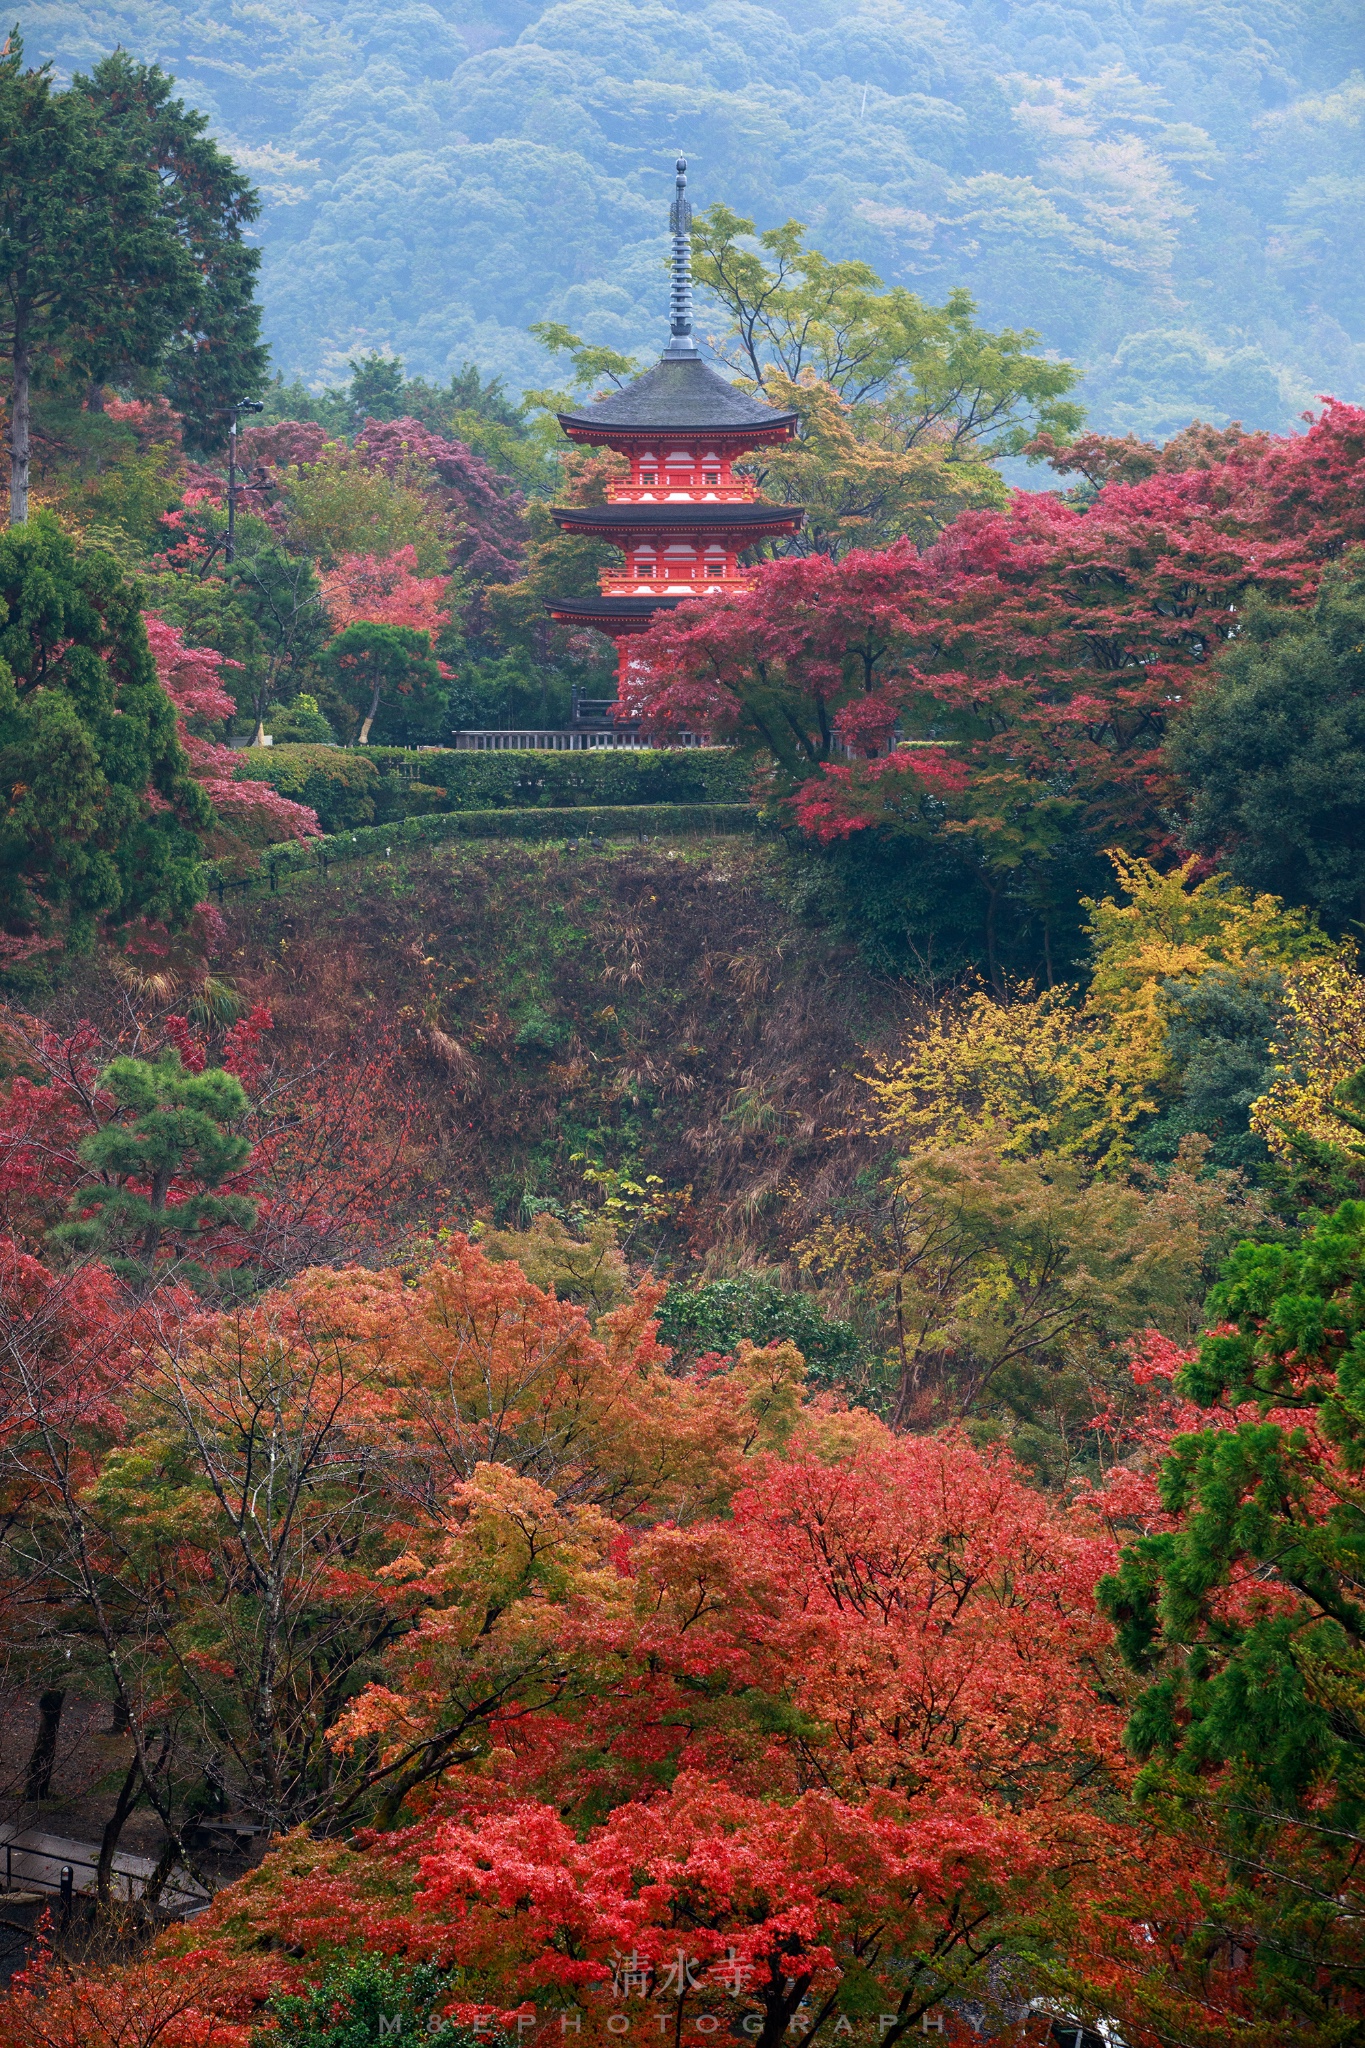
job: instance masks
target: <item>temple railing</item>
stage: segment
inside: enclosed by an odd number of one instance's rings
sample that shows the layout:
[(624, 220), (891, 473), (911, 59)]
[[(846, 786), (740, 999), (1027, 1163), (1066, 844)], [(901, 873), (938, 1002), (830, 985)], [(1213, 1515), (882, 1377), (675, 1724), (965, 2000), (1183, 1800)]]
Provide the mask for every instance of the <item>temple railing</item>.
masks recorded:
[[(498, 751), (511, 750), (550, 751), (573, 751), (599, 749), (623, 749), (645, 750), (658, 746), (656, 740), (628, 727), (594, 730), (579, 727), (554, 729), (466, 729), (453, 734), (453, 746), (459, 750)], [(671, 736), (670, 743), (687, 747), (703, 747), (712, 744), (705, 735), (684, 732)]]

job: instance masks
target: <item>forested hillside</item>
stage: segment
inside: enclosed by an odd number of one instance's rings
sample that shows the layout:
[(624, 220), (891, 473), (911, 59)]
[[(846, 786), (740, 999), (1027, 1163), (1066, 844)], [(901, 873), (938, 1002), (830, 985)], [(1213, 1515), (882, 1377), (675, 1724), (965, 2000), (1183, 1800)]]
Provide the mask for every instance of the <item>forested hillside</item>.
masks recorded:
[(721, 200), (767, 227), (797, 215), (829, 256), (859, 257), (932, 299), (966, 285), (989, 325), (1028, 326), (1087, 372), (1080, 395), (1097, 427), (1163, 438), (1198, 417), (1282, 429), (1320, 392), (1353, 397), (1365, 366), (1365, 293), (1355, 255), (1365, 211), (1365, 17), (1351, 0), (1085, 0), (1085, 4), (790, 0), (779, 6), (681, 0), (401, 0), (379, 11), (338, 0), (152, 6), (149, 0), (39, 0), (22, 19), (31, 55), (74, 71), (121, 43), (173, 71), (223, 143), (262, 186), (266, 330), (283, 376), (335, 380), (356, 352), (393, 349), (412, 372), (444, 380), (471, 357), (515, 386), (544, 381), (545, 364), (526, 328), (547, 317), (627, 351), (658, 343), (666, 160), (684, 149), (699, 204)]
[[(1358, 397), (1355, 9), (1178, 12), (634, 5), (273, 14), (255, 2), (212, 16), (47, 14), (0, 46), (0, 382), (9, 473), (0, 577), (0, 2048), (698, 2048), (701, 2038), (805, 2048), (1361, 2048), (1365, 2004), (1365, 409)], [(668, 162), (692, 159), (696, 276), (733, 322), (723, 357), (773, 404), (739, 472), (625, 469), (559, 433), (536, 334), (586, 393), (659, 341)], [(739, 574), (676, 584), (657, 546), (704, 523), (749, 547)], [(611, 641), (582, 617), (635, 634), (608, 732)], [(713, 381), (680, 346), (641, 385)], [(743, 476), (766, 503), (679, 502)], [(675, 326), (687, 301), (679, 204)]]

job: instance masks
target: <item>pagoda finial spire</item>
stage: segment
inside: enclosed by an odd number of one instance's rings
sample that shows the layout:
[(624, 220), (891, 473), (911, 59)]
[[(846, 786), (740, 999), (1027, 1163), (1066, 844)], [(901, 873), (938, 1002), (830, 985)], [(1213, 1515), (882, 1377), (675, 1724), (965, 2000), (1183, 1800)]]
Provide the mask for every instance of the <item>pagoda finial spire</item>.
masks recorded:
[(699, 352), (692, 334), (691, 207), (686, 195), (686, 159), (679, 157), (676, 163), (675, 195), (670, 211), (670, 228), (673, 242), (670, 302), (671, 341), (665, 353), (665, 359), (695, 357)]

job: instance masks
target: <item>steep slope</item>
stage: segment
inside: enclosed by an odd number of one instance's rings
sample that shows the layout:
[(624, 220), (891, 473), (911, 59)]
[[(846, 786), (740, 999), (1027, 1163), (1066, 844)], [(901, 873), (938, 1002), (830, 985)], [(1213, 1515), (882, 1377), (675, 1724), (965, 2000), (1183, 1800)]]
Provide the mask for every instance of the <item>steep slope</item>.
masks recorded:
[(222, 967), (244, 995), (270, 1004), (286, 1058), (365, 1048), (387, 1031), (398, 1035), (417, 1094), (411, 1215), (521, 1223), (539, 1206), (568, 1212), (601, 1199), (583, 1177), (587, 1165), (660, 1176), (667, 1217), (644, 1234), (667, 1251), (702, 1253), (722, 1234), (777, 1256), (803, 1215), (860, 1163), (865, 1147), (845, 1132), (863, 1092), (856, 1078), (868, 1045), (886, 1040), (906, 1010), (905, 990), (875, 980), (848, 946), (783, 902), (777, 856), (740, 841), (622, 851), (444, 847), (362, 873), (350, 869), (232, 906)]

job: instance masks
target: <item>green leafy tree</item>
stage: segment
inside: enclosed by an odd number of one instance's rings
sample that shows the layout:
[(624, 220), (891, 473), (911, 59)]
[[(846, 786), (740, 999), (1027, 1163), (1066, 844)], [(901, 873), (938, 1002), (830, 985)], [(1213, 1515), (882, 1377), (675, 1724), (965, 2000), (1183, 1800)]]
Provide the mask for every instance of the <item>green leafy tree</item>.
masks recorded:
[(1249, 600), (1237, 635), (1219, 657), (1216, 676), (1172, 731), (1167, 753), (1191, 795), (1186, 832), (1191, 845), (1212, 853), (1243, 884), (1313, 908), (1336, 930), (1365, 916), (1365, 553), (1354, 551), (1341, 566), (1330, 566), (1311, 614)]
[(910, 432), (897, 401), (844, 400), (831, 385), (805, 376), (795, 381), (770, 370), (764, 387), (773, 403), (796, 413), (800, 425), (795, 441), (762, 457), (763, 484), (768, 497), (805, 506), (806, 515), (800, 533), (789, 541), (764, 543), (762, 553), (841, 555), (852, 548), (879, 548), (906, 534), (925, 545), (962, 510), (1004, 506), (1009, 499), (1005, 484), (984, 454), (960, 453), (944, 441)]
[(840, 1288), (886, 1364), (875, 1392), (894, 1427), (920, 1429), (952, 1422), (1008, 1438), (1015, 1453), (1057, 1485), (1094, 1457), (1096, 1412), (1128, 1396), (1128, 1373), (1115, 1348), (1154, 1327), (1175, 1340), (1189, 1339), (1222, 1254), (1261, 1214), (1236, 1178), (1203, 1172), (1204, 1146), (1196, 1140), (1160, 1184), (1146, 1178), (1102, 1179), (1055, 1151), (1030, 1159), (1009, 1158), (995, 1139), (914, 1150), (876, 1185), (862, 1181), (795, 1250), (800, 1265), (824, 1284)]
[(1249, 1128), (1250, 1105), (1266, 1093), (1277, 1073), (1273, 1043), (1284, 1028), (1285, 981), (1274, 967), (1245, 963), (1236, 971), (1215, 966), (1196, 978), (1171, 977), (1161, 985), (1161, 998), (1166, 1020), (1164, 1047), (1170, 1070), (1167, 1092), (1174, 1098), (1135, 1140), (1138, 1157), (1165, 1165), (1174, 1159), (1184, 1138), (1200, 1132), (1210, 1139), (1209, 1164), (1258, 1177), (1269, 1167), (1270, 1154), (1264, 1137)]
[(395, 475), (366, 464), (342, 444), (332, 444), (290, 477), (282, 496), (291, 548), (330, 569), (347, 554), (389, 555), (407, 546), (415, 547), (419, 569), (425, 576), (449, 571), (452, 537), (448, 522), (426, 488), (421, 465), (414, 462)]
[(353, 431), (359, 431), (367, 418), (389, 420), (402, 417), (405, 409), (403, 403), (405, 381), (402, 361), (395, 358), (386, 358), (372, 351), (359, 359), (351, 361), (350, 404), (350, 424)]
[(246, 619), (251, 656), (241, 672), (224, 671), (224, 680), (250, 725), (253, 745), (263, 743), (268, 707), (273, 703), (291, 704), (313, 674), (325, 640), (327, 624), (313, 561), (283, 549), (267, 532), (251, 541), (225, 573), (226, 599), (221, 610), (229, 634), (235, 636), (236, 621)]
[(1128, 1725), (1128, 1743), (1144, 1761), (1139, 1794), (1165, 1805), (1177, 1823), (1216, 1831), (1235, 1881), (1226, 1925), (1212, 1934), (1249, 1948), (1262, 2006), (1293, 2027), (1295, 2040), (1344, 2041), (1342, 1998), (1358, 2002), (1365, 1984), (1356, 1934), (1362, 1903), (1360, 1847), (1365, 1815), (1365, 1492), (1365, 1204), (1350, 1200), (1319, 1220), (1299, 1244), (1240, 1244), (1207, 1303), (1209, 1333), (1175, 1382), (1190, 1407), (1158, 1475), (1160, 1502), (1170, 1525), (1133, 1543), (1099, 1591), (1129, 1663), (1148, 1681)]
[(830, 260), (805, 242), (806, 228), (794, 219), (758, 235), (755, 224), (718, 203), (697, 218), (692, 237), (696, 275), (730, 322), (714, 344), (723, 359), (752, 385), (764, 390), (772, 379), (825, 385), (851, 406), (875, 405), (880, 426), (903, 451), (933, 441), (959, 460), (1016, 454), (1038, 430), (1075, 432), (1083, 414), (1065, 398), (1080, 376), (1073, 366), (1032, 352), (1039, 337), (1030, 330), (989, 331), (977, 325), (971, 293), (958, 288), (937, 308), (902, 287), (887, 288), (866, 262)]
[[(532, 324), (530, 330), (551, 355), (567, 357), (572, 373), (572, 392), (578, 394), (608, 384), (621, 389), (639, 375), (645, 365), (639, 359), (609, 347), (588, 343), (561, 322), (540, 321)], [(564, 409), (569, 393), (551, 388), (528, 392), (528, 401), (544, 410), (552, 412)]]
[(115, 1117), (80, 1141), (81, 1161), (100, 1178), (72, 1196), (70, 1219), (54, 1227), (50, 1237), (69, 1252), (101, 1258), (122, 1278), (136, 1287), (149, 1286), (170, 1256), (180, 1277), (207, 1287), (211, 1275), (188, 1254), (225, 1229), (248, 1230), (255, 1222), (256, 1206), (241, 1194), (220, 1192), (222, 1182), (245, 1167), (253, 1151), (249, 1138), (234, 1128), (250, 1106), (240, 1080), (223, 1070), (187, 1072), (176, 1048), (167, 1048), (150, 1062), (126, 1055), (115, 1059), (98, 1075), (98, 1087), (114, 1099)]
[(358, 743), (367, 745), (374, 724), (382, 709), (391, 717), (400, 712), (408, 723), (438, 720), (445, 707), (440, 666), (431, 650), (429, 635), (409, 627), (362, 621), (347, 628), (327, 647), (325, 667), (337, 693), (362, 715)]
[[(696, 274), (731, 323), (711, 345), (748, 386), (799, 417), (795, 443), (747, 462), (768, 495), (807, 506), (802, 534), (764, 547), (772, 554), (840, 554), (852, 547), (883, 546), (904, 534), (926, 543), (963, 509), (1004, 505), (1007, 493), (991, 462), (1018, 452), (1040, 431), (1075, 432), (1083, 414), (1064, 398), (1080, 374), (1071, 366), (1030, 352), (1038, 338), (1033, 332), (978, 328), (971, 294), (957, 290), (937, 309), (901, 287), (886, 289), (866, 262), (832, 262), (805, 244), (805, 228), (795, 220), (757, 236), (754, 224), (719, 203), (697, 218), (693, 239)], [(630, 381), (641, 365), (613, 348), (590, 345), (562, 323), (540, 322), (531, 329), (547, 350), (569, 360), (575, 392)], [(551, 411), (564, 408), (569, 394), (548, 390), (529, 393), (529, 401)]]
[(941, 308), (928, 305), (903, 287), (885, 289), (877, 273), (861, 260), (832, 261), (805, 243), (806, 228), (796, 220), (758, 234), (754, 225), (720, 202), (698, 217), (693, 235), (696, 275), (730, 323), (712, 345), (749, 386), (799, 417), (796, 441), (750, 464), (768, 494), (808, 505), (808, 516), (800, 537), (769, 546), (768, 552), (838, 554), (851, 547), (881, 546), (907, 533), (923, 544), (962, 510), (1002, 503), (1006, 493), (990, 462), (1018, 452), (1041, 428), (1076, 429), (1083, 415), (1064, 397), (1078, 379), (1074, 367), (1031, 352), (1038, 338), (1031, 330), (990, 332), (975, 323), (975, 303), (965, 289), (952, 292)]
[(258, 194), (230, 158), (207, 135), (208, 119), (172, 96), (174, 81), (154, 64), (140, 64), (120, 49), (73, 82), (72, 93), (89, 101), (102, 136), (124, 161), (149, 171), (155, 183), (162, 226), (189, 257), (195, 291), (157, 364), (172, 403), (184, 420), (188, 444), (206, 451), (223, 446), (227, 427), (226, 408), (262, 388), (269, 357), (260, 337), (260, 309), (253, 295), (262, 254), (244, 236), (261, 211)]
[(75, 945), (87, 943), (100, 921), (117, 926), (139, 916), (182, 926), (201, 895), (201, 835), (212, 822), (209, 800), (191, 775), (178, 739), (176, 713), (158, 682), (134, 588), (124, 579), (114, 558), (97, 549), (79, 551), (50, 515), (42, 514), (0, 536), (0, 839), (0, 926), (20, 940), (65, 933)]
[[(546, 615), (547, 599), (598, 595), (600, 569), (619, 562), (619, 551), (607, 544), (562, 531), (551, 518), (547, 506), (533, 501), (528, 508), (529, 539), (523, 575), (513, 582), (490, 586), (485, 598), (487, 617), (502, 660), (462, 662), (457, 692), (470, 706), (462, 717), (470, 724), (567, 715), (572, 684), (584, 685), (589, 695), (612, 696), (616, 686), (616, 656), (611, 643), (603, 636), (553, 627)], [(557, 465), (559, 483), (555, 496), (560, 504), (589, 505), (606, 503), (608, 483), (623, 471), (620, 458), (606, 451), (570, 449)]]
[(34, 381), (100, 375), (128, 362), (152, 366), (195, 310), (199, 297), (191, 252), (175, 232), (150, 163), (125, 146), (116, 124), (105, 122), (84, 92), (54, 92), (50, 67), (24, 71), (22, 42), (16, 28), (0, 52), (0, 343), (10, 363), (10, 523), (22, 524), (28, 517), (31, 389)]
[(214, 648), (236, 665), (224, 670), (222, 679), (260, 742), (269, 705), (291, 702), (309, 676), (323, 646), (328, 628), (313, 560), (285, 548), (265, 520), (249, 515), (237, 519), (235, 559), (230, 565), (223, 560), (227, 516), (218, 507), (204, 506), (178, 517), (177, 524), (194, 559), (191, 573), (164, 573), (148, 580), (150, 605), (195, 644)]

